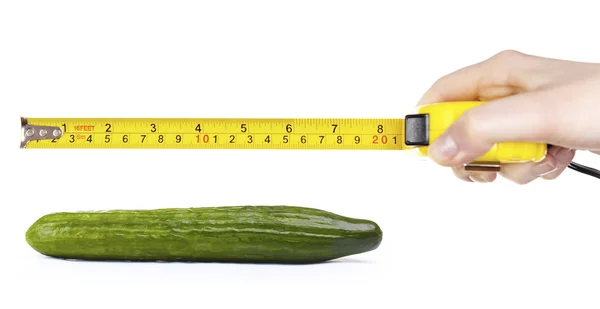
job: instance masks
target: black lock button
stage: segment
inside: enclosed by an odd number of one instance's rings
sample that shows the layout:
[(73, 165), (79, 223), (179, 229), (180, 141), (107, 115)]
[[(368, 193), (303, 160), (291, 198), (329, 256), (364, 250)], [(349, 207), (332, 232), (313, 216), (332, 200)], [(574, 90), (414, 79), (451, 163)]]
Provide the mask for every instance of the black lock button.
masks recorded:
[(405, 115), (405, 145), (412, 146), (429, 146), (429, 114), (413, 114), (411, 115)]

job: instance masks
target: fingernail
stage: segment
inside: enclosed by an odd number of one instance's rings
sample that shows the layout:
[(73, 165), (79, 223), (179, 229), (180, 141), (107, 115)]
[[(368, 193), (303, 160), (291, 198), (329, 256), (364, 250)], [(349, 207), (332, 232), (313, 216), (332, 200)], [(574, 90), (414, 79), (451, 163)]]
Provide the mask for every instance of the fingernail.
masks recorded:
[(557, 160), (558, 161), (564, 164), (565, 164), (569, 163), (572, 155), (573, 150), (568, 148), (564, 148), (566, 149), (561, 149), (555, 156), (555, 157)]
[(538, 165), (533, 166), (532, 170), (535, 175), (542, 176), (550, 173), (556, 170), (556, 166), (551, 162), (547, 161), (543, 163)]
[(452, 137), (448, 135), (443, 135), (436, 140), (430, 147), (429, 152), (430, 156), (436, 161), (446, 161), (451, 159), (457, 155), (458, 151), (458, 147), (456, 143)]
[(485, 176), (481, 175), (472, 175), (468, 177), (474, 182), (483, 183), (488, 183), (489, 181)]
[(491, 174), (486, 174), (481, 177), (486, 181), (484, 182), (492, 182), (494, 177), (494, 175), (490, 173)]

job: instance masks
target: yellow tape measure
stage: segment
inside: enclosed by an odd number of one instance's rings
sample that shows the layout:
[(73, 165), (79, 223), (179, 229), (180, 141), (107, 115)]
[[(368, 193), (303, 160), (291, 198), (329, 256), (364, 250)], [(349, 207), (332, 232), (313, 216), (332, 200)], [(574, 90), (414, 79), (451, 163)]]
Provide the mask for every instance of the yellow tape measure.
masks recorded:
[[(403, 118), (370, 119), (362, 118), (342, 118), (338, 119), (312, 118), (289, 119), (257, 118), (242, 119), (238, 118), (180, 118), (174, 119), (156, 118), (22, 118), (21, 148), (123, 148), (146, 149), (175, 148), (186, 149), (268, 149), (345, 150), (402, 150), (417, 149), (423, 155), (427, 155), (428, 145), (438, 137), (465, 111), (485, 102), (468, 102), (443, 102), (420, 107), (416, 113), (407, 115)], [(473, 165), (496, 165), (502, 163), (518, 163), (542, 160), (548, 147), (544, 144), (530, 143), (498, 143), (487, 154), (475, 161)]]
[(63, 133), (61, 137), (42, 140), (28, 141), (26, 148), (182, 148), (227, 149), (398, 149), (403, 149), (403, 119), (226, 119), (209, 118), (187, 119), (133, 119), (111, 118), (87, 119), (49, 119), (29, 118), (26, 122), (37, 125), (58, 127)]

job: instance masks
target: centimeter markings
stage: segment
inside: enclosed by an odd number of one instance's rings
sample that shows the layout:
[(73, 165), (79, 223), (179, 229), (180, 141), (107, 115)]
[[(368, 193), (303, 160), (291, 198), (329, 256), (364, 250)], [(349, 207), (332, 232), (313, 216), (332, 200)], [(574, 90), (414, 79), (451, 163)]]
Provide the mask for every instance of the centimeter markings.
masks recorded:
[(28, 122), (33, 125), (43, 125), (60, 127), (63, 131), (62, 137), (52, 140), (31, 141), (25, 148), (195, 148), (218, 149), (354, 149), (377, 150), (401, 150), (406, 148), (404, 141), (404, 119), (378, 119), (342, 118), (338, 119), (310, 118), (291, 119), (257, 118), (246, 119), (226, 118), (203, 118), (191, 119), (155, 118), (28, 118)]

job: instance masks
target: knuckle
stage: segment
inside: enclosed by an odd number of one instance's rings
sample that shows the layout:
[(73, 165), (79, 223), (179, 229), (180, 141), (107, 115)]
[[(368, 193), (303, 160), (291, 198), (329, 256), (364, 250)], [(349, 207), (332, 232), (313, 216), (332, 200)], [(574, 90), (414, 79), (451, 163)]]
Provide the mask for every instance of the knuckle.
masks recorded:
[(462, 113), (462, 114), (447, 130), (448, 135), (450, 135), (461, 150), (461, 161), (471, 161), (484, 154), (493, 146), (489, 138), (486, 133), (485, 115), (479, 112), (475, 109), (471, 109)]
[(474, 115), (473, 109), (471, 109), (464, 112), (461, 117), (463, 122), (464, 127), (469, 128), (467, 129), (472, 129), (477, 127), (477, 119), (476, 115)]
[(432, 83), (431, 88), (436, 89), (444, 85), (449, 78), (450, 78), (450, 74), (449, 74), (442, 76), (438, 78)]
[(481, 128), (482, 122), (475, 109), (471, 109), (464, 112), (461, 116), (461, 123), (460, 128), (461, 132), (456, 133), (461, 134), (468, 139), (472, 141), (476, 138), (478, 133), (482, 131)]
[(555, 108), (552, 105), (551, 100), (545, 100), (542, 98), (538, 98), (532, 97), (532, 99), (528, 101), (527, 113), (530, 117), (528, 118), (532, 128), (532, 138), (538, 140), (554, 138), (561, 134), (560, 127), (556, 125), (558, 119), (562, 119), (562, 115), (563, 111), (559, 108)]
[(500, 52), (496, 54), (492, 57), (491, 58), (492, 61), (502, 63), (512, 63), (520, 61), (521, 61), (527, 56), (523, 53), (515, 50), (509, 49)]

